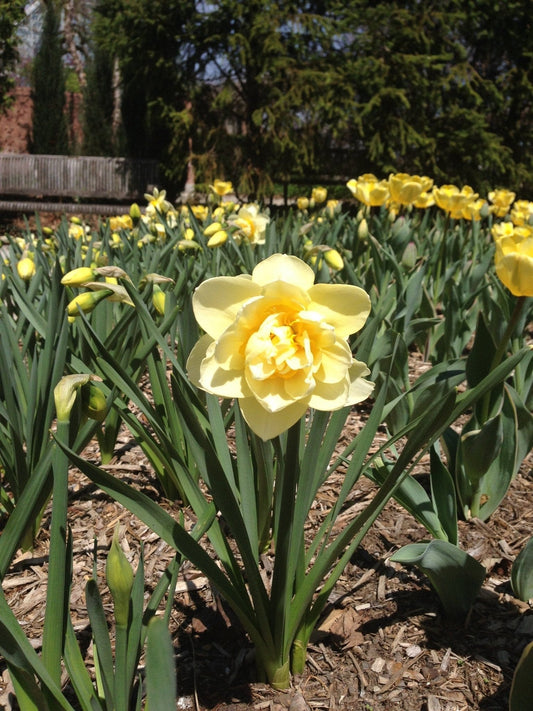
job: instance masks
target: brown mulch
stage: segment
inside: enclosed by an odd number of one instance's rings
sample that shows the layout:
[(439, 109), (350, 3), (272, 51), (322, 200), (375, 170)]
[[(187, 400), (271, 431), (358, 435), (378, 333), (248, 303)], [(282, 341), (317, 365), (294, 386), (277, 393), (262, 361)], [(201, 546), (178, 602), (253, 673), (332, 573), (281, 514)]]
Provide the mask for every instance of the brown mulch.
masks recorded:
[[(204, 576), (186, 561), (181, 570), (171, 618), (178, 682), (178, 709), (197, 711), (310, 711), (315, 709), (377, 711), (400, 709), (411, 711), (493, 711), (506, 710), (513, 671), (524, 646), (533, 639), (533, 607), (513, 597), (509, 579), (512, 562), (532, 533), (533, 509), (533, 454), (529, 455), (503, 503), (488, 521), (460, 522), (460, 545), (487, 568), (486, 581), (465, 625), (454, 624), (444, 615), (435, 593), (422, 573), (389, 561), (392, 553), (405, 544), (427, 539), (426, 531), (394, 501), (389, 503), (344, 571), (310, 645), (305, 673), (292, 679), (291, 689), (278, 693), (254, 678), (253, 652), (237, 621)], [(114, 529), (119, 524), (123, 546), (134, 568), (143, 546), (147, 596), (152, 591), (174, 553), (147, 526), (92, 485), (77, 469), (71, 470), (69, 488), (69, 518), (74, 544), (73, 580), (71, 598), (72, 620), (91, 671), (93, 660), (84, 588), (92, 573), (96, 541), (98, 585), (111, 620), (112, 605), (105, 581), (105, 559)], [(47, 577), (50, 511), (48, 506), (33, 552), (19, 553), (2, 583), (6, 598), (36, 651), (41, 650)], [(175, 517), (181, 511), (178, 504), (164, 500), (146, 458), (127, 432), (121, 432), (109, 470), (149, 494)], [(332, 475), (317, 497), (307, 525), (312, 532), (335, 497), (343, 477), (341, 470)], [(364, 479), (357, 484), (341, 517), (349, 520), (372, 498), (375, 485)], [(5, 665), (0, 657), (0, 710), (17, 709)], [(366, 404), (349, 418), (343, 435), (350, 442), (368, 408)], [(98, 463), (98, 449), (92, 444), (84, 454)], [(422, 461), (416, 476), (427, 476), (426, 463)], [(411, 367), (419, 373), (425, 366), (418, 358)]]
[[(291, 689), (280, 693), (254, 681), (253, 651), (234, 618), (203, 576), (186, 563), (180, 576), (171, 624), (175, 647), (179, 689), (178, 709), (202, 711), (288, 710), (330, 709), (459, 711), (464, 709), (489, 711), (506, 708), (512, 672), (523, 647), (533, 638), (533, 615), (530, 605), (514, 598), (508, 581), (512, 561), (531, 534), (533, 511), (533, 485), (529, 458), (500, 508), (488, 522), (473, 521), (461, 523), (461, 545), (487, 567), (487, 578), (466, 625), (453, 625), (443, 614), (437, 598), (422, 574), (389, 561), (390, 554), (402, 545), (425, 538), (425, 531), (394, 502), (389, 504), (342, 575), (310, 647), (306, 672), (292, 681)], [(112, 610), (105, 584), (105, 557), (115, 525), (120, 524), (123, 544), (134, 567), (144, 545), (146, 590), (152, 590), (173, 553), (146, 526), (87, 482), (78, 471), (72, 471), (70, 487), (70, 520), (74, 541), (74, 564), (71, 603), (75, 630), (86, 642), (88, 667), (93, 661), (83, 587), (93, 571), (93, 541), (97, 540), (98, 580), (107, 610)], [(48, 512), (33, 552), (18, 555), (3, 583), (5, 595), (35, 649), (40, 650), (47, 574)], [(119, 442), (110, 470), (160, 499), (159, 491), (142, 454), (125, 434)], [(371, 497), (373, 486), (364, 480), (355, 488), (346, 517), (352, 515)], [(0, 667), (0, 708), (14, 709), (6, 667)], [(316, 511), (330, 503), (342, 476), (338, 475), (320, 492)], [(177, 515), (178, 505), (162, 502), (168, 511)]]

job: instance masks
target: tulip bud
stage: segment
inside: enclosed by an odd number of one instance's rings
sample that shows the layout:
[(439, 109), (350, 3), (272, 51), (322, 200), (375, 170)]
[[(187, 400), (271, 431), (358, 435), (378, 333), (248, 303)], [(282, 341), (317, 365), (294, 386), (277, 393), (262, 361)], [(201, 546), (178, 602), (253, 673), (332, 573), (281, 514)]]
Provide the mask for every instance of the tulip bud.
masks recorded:
[(119, 543), (118, 536), (118, 526), (115, 530), (106, 563), (106, 580), (114, 602), (114, 613), (117, 626), (123, 627), (127, 627), (129, 618), (130, 604), (130, 596), (133, 583), (133, 571)]
[(411, 269), (415, 266), (417, 258), (417, 249), (415, 243), (411, 241), (407, 245), (402, 255), (401, 262), (404, 266)]
[(344, 266), (344, 262), (342, 257), (336, 249), (330, 249), (324, 252), (324, 258), (329, 267), (337, 271), (341, 270)]
[(107, 404), (105, 396), (101, 389), (97, 387), (94, 383), (90, 382), (83, 387), (82, 388), (82, 412), (89, 418), (99, 422), (103, 421), (105, 419), (107, 412)]
[(360, 222), (359, 224), (357, 233), (360, 240), (365, 241), (367, 238), (369, 233), (368, 224), (366, 218), (363, 218)]
[(92, 279), (94, 275), (94, 270), (88, 267), (80, 267), (70, 271), (66, 274), (65, 274), (61, 280), (61, 284), (69, 286), (80, 286), (84, 284)]

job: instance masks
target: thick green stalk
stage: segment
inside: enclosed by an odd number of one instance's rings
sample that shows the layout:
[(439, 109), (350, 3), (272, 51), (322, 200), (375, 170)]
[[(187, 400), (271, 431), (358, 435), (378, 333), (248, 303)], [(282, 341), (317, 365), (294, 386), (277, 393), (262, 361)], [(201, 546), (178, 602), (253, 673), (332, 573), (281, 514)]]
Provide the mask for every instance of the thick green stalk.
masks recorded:
[(276, 551), (271, 592), (271, 622), (275, 647), (276, 660), (261, 660), (266, 668), (270, 683), (276, 688), (286, 688), (289, 683), (289, 655), (292, 640), (286, 639), (289, 628), (287, 617), (290, 612), (298, 561), (298, 557), (295, 553), (294, 536), (301, 537), (301, 531), (296, 531), (294, 526), (295, 498), (300, 478), (300, 468), (299, 455), (301, 423), (298, 422), (288, 430), (284, 462), (279, 471), (275, 495), (278, 499), (279, 520), (276, 526)]
[[(492, 372), (502, 361), (510, 340), (522, 313), (527, 297), (521, 296), (516, 299), (513, 311), (510, 318), (505, 331), (495, 351), (490, 367), (489, 372)], [(481, 424), (485, 423), (488, 419), (491, 399), (491, 392), (487, 392), (483, 398), (481, 408)]]
[[(67, 519), (68, 497), (68, 459), (63, 450), (56, 448), (53, 457), (53, 488), (48, 583), (43, 638), (43, 660), (54, 682), (59, 685), (61, 678), (61, 660), (66, 628), (66, 616), (68, 587), (66, 583), (67, 561)], [(57, 440), (68, 443), (69, 421), (58, 421), (57, 430)]]

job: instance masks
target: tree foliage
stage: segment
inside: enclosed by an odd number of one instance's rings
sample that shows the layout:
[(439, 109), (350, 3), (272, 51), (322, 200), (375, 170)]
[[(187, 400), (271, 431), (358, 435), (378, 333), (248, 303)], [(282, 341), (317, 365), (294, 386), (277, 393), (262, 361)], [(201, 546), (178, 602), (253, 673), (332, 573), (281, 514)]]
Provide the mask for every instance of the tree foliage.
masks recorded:
[(17, 39), (16, 32), (17, 26), (22, 20), (24, 16), (24, 0), (0, 0), (0, 112), (6, 109), (10, 104), (11, 100), (10, 93), (14, 85), (12, 71), (16, 63), (18, 57), (17, 50)]
[(247, 193), (267, 192), (274, 179), (325, 175), (352, 176), (369, 171), (385, 175), (392, 171), (423, 172), (442, 182), (468, 182), (478, 189), (502, 185), (533, 195), (533, 113), (533, 37), (528, 0), (495, 3), (484, 0), (350, 0), (248, 0), (222, 0), (212, 3), (149, 0), (100, 0), (95, 43), (120, 62), (125, 150), (130, 155), (161, 158), (170, 177), (180, 182), (191, 153), (200, 181), (225, 176)]
[(32, 152), (39, 154), (68, 154), (68, 141), (67, 124), (65, 114), (65, 76), (63, 62), (63, 52), (59, 27), (59, 15), (52, 1), (46, 7), (40, 44), (34, 63), (33, 74), (33, 131)]

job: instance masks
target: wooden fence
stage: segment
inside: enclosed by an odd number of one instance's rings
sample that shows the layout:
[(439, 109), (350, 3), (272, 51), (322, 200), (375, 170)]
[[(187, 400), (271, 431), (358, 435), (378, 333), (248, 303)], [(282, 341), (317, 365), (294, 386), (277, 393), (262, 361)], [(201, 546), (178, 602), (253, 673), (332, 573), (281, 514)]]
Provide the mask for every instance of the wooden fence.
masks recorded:
[(153, 187), (158, 186), (159, 174), (157, 161), (99, 157), (75, 157), (55, 155), (36, 155), (0, 153), (0, 197), (13, 196), (31, 198), (92, 199), (125, 201), (143, 198), (144, 192), (152, 192)]

